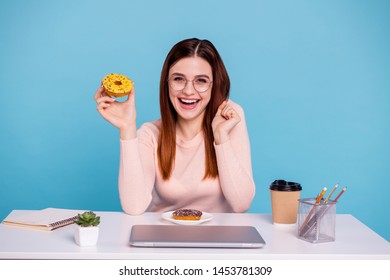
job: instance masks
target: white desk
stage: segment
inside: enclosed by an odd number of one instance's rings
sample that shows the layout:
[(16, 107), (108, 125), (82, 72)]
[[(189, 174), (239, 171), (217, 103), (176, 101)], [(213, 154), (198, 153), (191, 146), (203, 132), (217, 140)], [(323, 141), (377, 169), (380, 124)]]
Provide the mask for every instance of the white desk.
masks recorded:
[(138, 248), (129, 246), (128, 242), (132, 224), (170, 224), (170, 222), (161, 219), (161, 213), (146, 213), (140, 216), (130, 216), (120, 212), (96, 212), (101, 218), (99, 241), (96, 247), (79, 247), (74, 243), (73, 225), (64, 227), (50, 232), (17, 228), (0, 224), (0, 259), (139, 259), (196, 259), (200, 260), (211, 259), (266, 259), (271, 260), (306, 259), (326, 259), (330, 260), (339, 259), (381, 259), (390, 260), (390, 243), (363, 224), (351, 215), (338, 214), (336, 220), (336, 241), (329, 243), (313, 244), (296, 238), (296, 228), (276, 226), (271, 223), (271, 215), (265, 214), (213, 214), (213, 219), (200, 226), (213, 225), (252, 225), (256, 227), (267, 243), (265, 247), (260, 249), (244, 249), (174, 248)]

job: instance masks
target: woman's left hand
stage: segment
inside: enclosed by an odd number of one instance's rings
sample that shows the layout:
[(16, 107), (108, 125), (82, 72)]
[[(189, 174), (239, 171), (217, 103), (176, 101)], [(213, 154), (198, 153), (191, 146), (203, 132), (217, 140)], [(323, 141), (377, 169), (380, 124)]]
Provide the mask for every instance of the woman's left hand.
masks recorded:
[(212, 127), (214, 136), (215, 144), (221, 144), (229, 140), (229, 134), (234, 127), (241, 121), (240, 117), (234, 109), (229, 105), (227, 101), (224, 101), (218, 108), (217, 112), (212, 122)]

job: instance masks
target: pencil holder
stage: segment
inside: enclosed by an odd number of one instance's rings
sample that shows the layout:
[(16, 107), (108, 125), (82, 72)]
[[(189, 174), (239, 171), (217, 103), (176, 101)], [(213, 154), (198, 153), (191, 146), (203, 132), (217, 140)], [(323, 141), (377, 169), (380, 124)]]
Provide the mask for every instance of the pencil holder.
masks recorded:
[(317, 243), (330, 242), (335, 241), (335, 232), (336, 210), (336, 203), (330, 200), (325, 203), (321, 202), (318, 204), (315, 203), (316, 198), (309, 198), (305, 199), (300, 199), (299, 202), (298, 216), (297, 220), (298, 228), (298, 238), (313, 243)]

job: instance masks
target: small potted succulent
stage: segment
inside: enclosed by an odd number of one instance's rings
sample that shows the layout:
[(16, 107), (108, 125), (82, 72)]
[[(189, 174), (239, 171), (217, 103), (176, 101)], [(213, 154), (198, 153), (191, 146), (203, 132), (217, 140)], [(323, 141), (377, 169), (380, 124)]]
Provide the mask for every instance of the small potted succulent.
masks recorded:
[(98, 239), (99, 231), (100, 217), (95, 214), (95, 213), (91, 211), (87, 211), (81, 214), (78, 214), (77, 218), (75, 221), (75, 239), (76, 243), (80, 246), (91, 246), (96, 245)]

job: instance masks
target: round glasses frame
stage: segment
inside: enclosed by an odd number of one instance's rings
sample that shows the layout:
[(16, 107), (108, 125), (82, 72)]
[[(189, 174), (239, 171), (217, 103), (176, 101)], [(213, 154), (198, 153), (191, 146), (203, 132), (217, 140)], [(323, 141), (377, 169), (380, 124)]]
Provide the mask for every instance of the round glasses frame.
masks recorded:
[(181, 83), (174, 80), (174, 77), (167, 80), (169, 87), (174, 90), (181, 91), (185, 89), (189, 81), (190, 82), (191, 82), (193, 87), (197, 92), (202, 93), (207, 91), (211, 86), (213, 82), (214, 81), (209, 81), (208, 84), (203, 85), (200, 86), (205, 86), (207, 85), (207, 88), (200, 88), (199, 90), (199, 84), (198, 86), (195, 82), (200, 78), (198, 78), (194, 80), (188, 80), (182, 77), (181, 78), (186, 81)]

